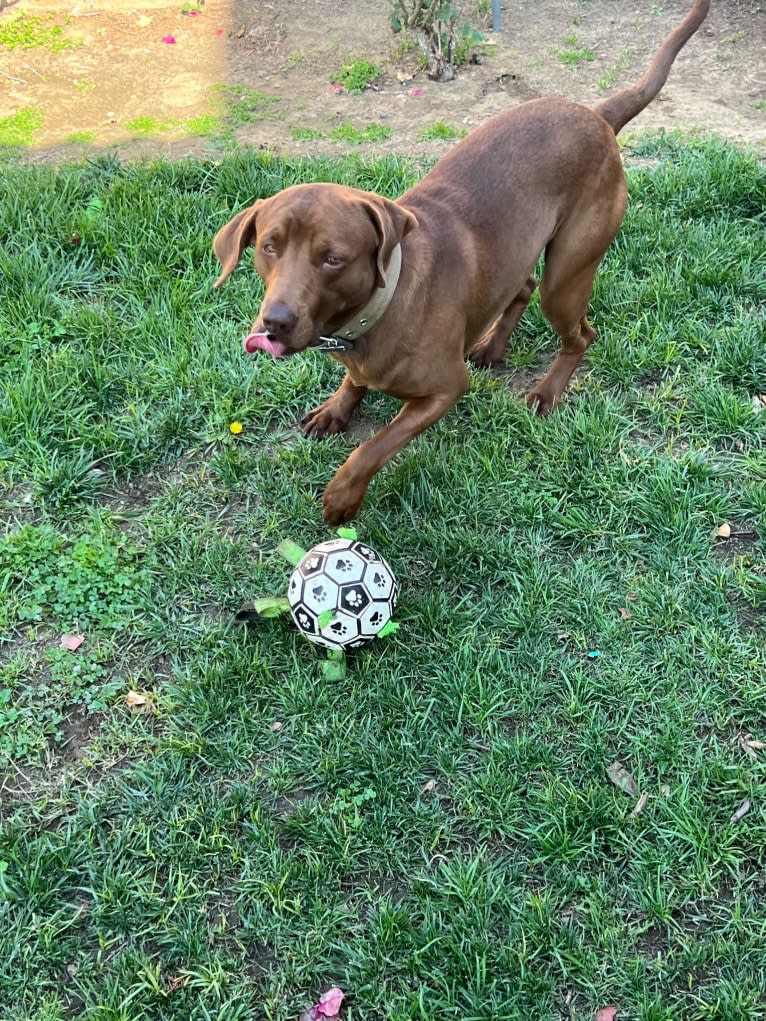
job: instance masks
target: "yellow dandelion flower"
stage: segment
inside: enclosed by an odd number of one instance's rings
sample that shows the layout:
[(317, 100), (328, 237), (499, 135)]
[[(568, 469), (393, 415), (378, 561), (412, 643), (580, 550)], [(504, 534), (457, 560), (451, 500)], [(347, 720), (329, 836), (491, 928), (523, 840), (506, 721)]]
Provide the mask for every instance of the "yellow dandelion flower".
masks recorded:
[(231, 433), (235, 435), (239, 434), (243, 431), (243, 427), (242, 423), (238, 421), (235, 421), (230, 424), (229, 428)]

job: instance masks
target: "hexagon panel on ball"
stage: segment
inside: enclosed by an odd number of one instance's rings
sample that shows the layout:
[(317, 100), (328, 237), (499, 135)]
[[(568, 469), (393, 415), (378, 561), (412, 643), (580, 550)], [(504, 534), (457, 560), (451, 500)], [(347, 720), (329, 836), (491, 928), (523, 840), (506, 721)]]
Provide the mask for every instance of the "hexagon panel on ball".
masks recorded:
[(389, 565), (373, 548), (356, 540), (334, 539), (317, 545), (305, 555), (292, 574), (288, 586), (288, 600), (295, 623), (308, 639), (325, 647), (338, 650), (357, 647), (372, 639), (391, 620), (397, 597), (396, 581)]

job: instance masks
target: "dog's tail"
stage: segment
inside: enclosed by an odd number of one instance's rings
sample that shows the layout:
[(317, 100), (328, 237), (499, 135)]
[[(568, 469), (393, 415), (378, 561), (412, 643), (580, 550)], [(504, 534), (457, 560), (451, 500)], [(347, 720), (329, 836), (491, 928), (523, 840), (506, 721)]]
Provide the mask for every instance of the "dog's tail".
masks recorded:
[(593, 107), (594, 112), (601, 116), (613, 129), (616, 134), (655, 98), (665, 83), (674, 60), (685, 44), (698, 29), (708, 14), (711, 0), (696, 0), (695, 4), (684, 19), (662, 44), (647, 71), (640, 80)]

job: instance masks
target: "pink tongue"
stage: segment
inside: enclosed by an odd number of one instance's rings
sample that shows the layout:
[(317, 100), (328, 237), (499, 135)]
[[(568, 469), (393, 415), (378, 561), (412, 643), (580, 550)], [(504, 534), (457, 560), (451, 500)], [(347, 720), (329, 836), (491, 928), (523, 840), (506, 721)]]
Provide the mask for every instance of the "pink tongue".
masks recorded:
[(285, 355), (288, 350), (287, 345), (282, 341), (270, 339), (268, 335), (264, 333), (252, 333), (245, 338), (244, 343), (244, 349), (247, 353), (252, 354), (259, 350), (265, 351), (276, 358)]

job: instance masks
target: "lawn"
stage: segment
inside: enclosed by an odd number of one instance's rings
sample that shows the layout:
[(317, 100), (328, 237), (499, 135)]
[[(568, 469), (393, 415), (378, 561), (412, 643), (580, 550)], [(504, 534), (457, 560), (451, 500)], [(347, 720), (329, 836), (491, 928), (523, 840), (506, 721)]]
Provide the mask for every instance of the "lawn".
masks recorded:
[[(0, 999), (3, 1021), (293, 1021), (332, 984), (348, 992), (347, 1021), (588, 1021), (610, 1002), (632, 1021), (751, 1021), (766, 1018), (766, 460), (766, 286), (766, 169), (754, 156), (718, 142), (666, 136), (632, 143), (630, 213), (600, 272), (591, 312), (600, 337), (562, 407), (545, 421), (528, 414), (518, 384), (550, 360), (556, 345), (535, 301), (522, 322), (502, 373), (474, 372), (466, 399), (376, 477), (356, 527), (389, 561), (400, 579), (399, 631), (353, 654), (345, 682), (323, 680), (320, 654), (283, 619), (248, 628), (232, 621), (243, 600), (284, 592), (288, 568), (275, 549), (285, 536), (307, 546), (328, 537), (318, 497), (353, 440), (303, 441), (295, 422), (338, 382), (339, 368), (317, 352), (293, 360), (245, 359), (240, 344), (261, 296), (246, 260), (218, 293), (210, 238), (235, 210), (294, 181), (331, 178), (397, 196), (421, 171), (404, 160), (289, 163), (245, 151), (214, 162), (122, 164), (107, 156), (56, 168), (5, 162), (0, 199), (0, 742), (2, 797), (0, 853)], [(390, 418), (395, 403), (379, 395), (366, 402), (367, 424)], [(627, 794), (606, 773), (618, 759), (638, 788)], [(75, 652), (59, 646), (65, 632), (86, 638)]]

